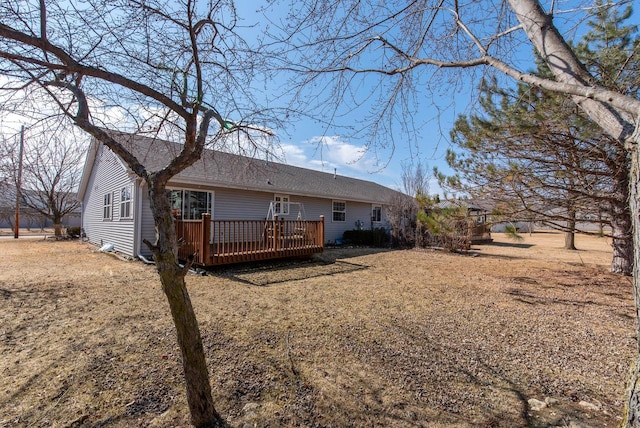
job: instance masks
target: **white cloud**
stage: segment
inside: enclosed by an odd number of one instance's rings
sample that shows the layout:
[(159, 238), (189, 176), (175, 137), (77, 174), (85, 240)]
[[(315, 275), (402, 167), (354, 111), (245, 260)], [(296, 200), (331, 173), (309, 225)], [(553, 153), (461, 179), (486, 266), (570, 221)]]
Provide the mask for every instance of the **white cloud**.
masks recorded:
[(312, 147), (319, 155), (321, 160), (333, 165), (342, 166), (348, 166), (353, 169), (360, 170), (367, 164), (366, 155), (366, 149), (362, 146), (353, 145), (345, 141), (339, 136), (316, 136), (302, 143)]
[(308, 167), (309, 160), (303, 149), (299, 146), (294, 144), (281, 144), (280, 149), (284, 158), (283, 160), (286, 164), (303, 167)]
[(367, 152), (365, 147), (346, 142), (339, 136), (315, 136), (298, 144), (291, 142), (279, 144), (279, 147), (284, 156), (284, 163), (305, 168), (317, 170), (334, 174), (334, 170), (341, 175), (377, 182), (388, 187), (397, 188), (398, 175), (389, 166), (383, 169), (377, 164), (374, 156)]

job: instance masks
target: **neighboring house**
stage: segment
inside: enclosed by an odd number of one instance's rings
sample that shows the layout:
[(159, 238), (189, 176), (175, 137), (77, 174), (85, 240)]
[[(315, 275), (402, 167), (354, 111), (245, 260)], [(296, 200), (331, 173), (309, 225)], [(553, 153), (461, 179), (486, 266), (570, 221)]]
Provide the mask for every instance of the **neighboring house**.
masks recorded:
[[(590, 210), (585, 212), (579, 211), (575, 213), (576, 222), (574, 226), (575, 231), (591, 233), (603, 233), (606, 231), (611, 231), (611, 216), (603, 209), (597, 209), (600, 207), (596, 206)], [(566, 231), (570, 226), (567, 220), (568, 215), (566, 207), (547, 207), (544, 211), (544, 215), (538, 220), (538, 227), (541, 229), (549, 229)]]
[[(531, 213), (523, 212), (514, 217), (494, 223), (492, 227), (492, 232), (505, 232), (509, 226), (521, 233), (532, 233), (537, 230), (552, 230), (567, 231), (572, 227), (567, 220), (569, 216), (566, 207), (544, 206), (539, 206), (531, 209), (538, 213)], [(591, 206), (589, 210), (576, 212), (575, 217), (576, 221), (572, 228), (577, 232), (594, 233), (598, 233), (602, 234), (611, 230), (611, 221), (610, 216), (606, 211), (597, 206)]]
[[(5, 185), (0, 191), (0, 228), (13, 228), (15, 220), (15, 210), (16, 188), (12, 185)], [(21, 202), (19, 219), (20, 223), (20, 228), (37, 229), (49, 228), (54, 226), (52, 221), (39, 212)], [(62, 218), (62, 223), (64, 227), (77, 227), (81, 225), (81, 213), (79, 205), (78, 208)], [(22, 190), (23, 194), (26, 192), (35, 192), (32, 190)]]
[[(264, 225), (267, 219), (318, 221), (324, 215), (323, 240), (318, 245), (339, 241), (346, 229), (387, 227), (384, 205), (398, 192), (372, 182), (211, 150), (204, 152), (202, 159), (173, 178), (169, 183), (168, 197), (174, 208), (174, 216), (179, 226), (199, 222), (203, 214), (211, 214), (210, 245), (226, 240), (224, 245), (231, 245), (228, 235), (240, 235), (239, 231), (219, 230), (215, 227), (232, 227), (222, 221), (252, 220)], [(115, 250), (134, 257), (138, 255), (149, 256), (150, 252), (143, 243), (144, 239), (154, 242), (155, 232), (146, 185), (126, 165), (120, 158), (100, 142), (94, 140), (91, 144), (78, 193), (83, 207), (82, 225), (88, 240), (97, 245), (109, 243), (114, 245)], [(160, 169), (180, 150), (179, 144), (142, 136), (110, 131), (113, 136), (139, 159), (150, 171)]]
[(453, 201), (445, 200), (434, 205), (433, 210), (441, 210), (457, 208), (466, 208), (466, 215), (467, 219), (466, 226), (466, 233), (469, 238), (469, 243), (483, 243), (492, 242), (491, 233), (491, 226), (489, 223), (490, 208), (486, 204), (481, 201), (463, 200), (457, 200)]
[(536, 223), (532, 221), (520, 220), (516, 220), (510, 221), (504, 220), (506, 221), (500, 221), (492, 224), (491, 231), (495, 233), (505, 233), (510, 230), (513, 230), (518, 233), (533, 233), (536, 228)]

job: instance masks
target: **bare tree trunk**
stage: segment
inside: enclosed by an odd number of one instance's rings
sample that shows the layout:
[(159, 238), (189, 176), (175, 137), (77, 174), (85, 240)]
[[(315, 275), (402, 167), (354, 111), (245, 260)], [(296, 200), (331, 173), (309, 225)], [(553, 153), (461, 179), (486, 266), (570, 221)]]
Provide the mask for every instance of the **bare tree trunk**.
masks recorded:
[(640, 369), (640, 357), (636, 357), (634, 364), (629, 386), (628, 399), (625, 410), (624, 421), (622, 426), (626, 428), (635, 428), (640, 426)]
[[(552, 16), (546, 14), (537, 0), (509, 0), (509, 4), (516, 15), (528, 37), (552, 72), (558, 82), (590, 89), (594, 87), (594, 80), (553, 24)], [(587, 97), (573, 96), (574, 102), (579, 106), (600, 126), (611, 136), (623, 141), (630, 137), (633, 130), (633, 117), (626, 112), (635, 110), (636, 100), (632, 97), (625, 96), (599, 87), (599, 91), (608, 95), (607, 103), (595, 100), (591, 94)], [(520, 76), (523, 81), (530, 80)]]
[[(612, 241), (613, 255), (610, 271), (614, 273), (626, 275), (632, 275), (633, 263), (633, 242), (630, 238), (630, 231), (622, 226), (620, 232), (616, 231), (614, 226), (613, 231), (614, 236)], [(620, 238), (618, 233), (624, 233), (624, 237)]]
[(569, 250), (576, 250), (575, 243), (575, 233), (572, 231), (568, 231), (566, 232), (565, 233), (565, 238), (564, 249)]
[(614, 213), (611, 223), (612, 231), (612, 237), (613, 256), (610, 271), (614, 273), (629, 275), (633, 274), (634, 254), (634, 246), (632, 232), (631, 216), (627, 205), (620, 207), (613, 207)]
[(575, 243), (576, 216), (575, 208), (569, 207), (567, 215), (568, 218), (567, 223), (567, 230), (565, 233), (565, 238), (564, 249), (569, 250), (576, 250)]
[(156, 255), (157, 270), (160, 274), (162, 286), (168, 301), (176, 330), (177, 339), (181, 352), (186, 385), (187, 399), (190, 411), (192, 424), (196, 427), (220, 427), (225, 426), (224, 420), (217, 413), (214, 407), (209, 377), (199, 328), (187, 290), (182, 269), (178, 265), (173, 254), (164, 252)]
[[(629, 182), (631, 173), (628, 169), (621, 166), (619, 174), (615, 178), (613, 193), (611, 198), (612, 204), (610, 210), (612, 239), (613, 255), (610, 272), (627, 275), (632, 275), (633, 271), (634, 258), (633, 249), (634, 245), (632, 221), (630, 207), (635, 202), (629, 202), (628, 195), (630, 188)], [(616, 162), (620, 165), (628, 165), (628, 159), (626, 154)]]
[[(589, 98), (574, 97), (575, 102), (597, 123), (610, 135), (625, 143), (630, 152), (631, 164), (629, 192), (629, 202), (633, 235), (633, 285), (636, 315), (636, 339), (640, 336), (640, 214), (640, 153), (637, 146), (640, 142), (640, 127), (637, 108), (631, 107), (637, 103), (637, 98), (620, 96), (620, 103), (614, 99), (617, 95), (612, 94), (606, 104)], [(551, 17), (545, 14), (537, 0), (509, 0), (512, 9), (516, 14), (526, 33), (559, 82), (567, 83), (586, 88), (592, 87), (592, 78), (553, 25)], [(625, 427), (640, 427), (640, 346), (636, 353), (635, 365), (629, 387), (625, 419), (623, 423)], [(636, 111), (634, 118), (630, 112)]]
[(60, 215), (55, 213), (52, 217), (52, 219), (54, 227), (54, 234), (56, 238), (60, 238), (62, 235), (62, 220)]
[[(637, 241), (640, 228), (640, 194), (640, 151), (636, 148), (631, 153), (630, 190), (630, 206), (632, 223), (634, 234), (633, 259), (634, 263), (633, 270), (633, 291), (635, 303), (636, 317), (636, 340), (640, 335), (640, 325), (638, 321), (640, 318), (640, 246)], [(640, 427), (640, 343), (637, 342), (638, 351), (634, 365), (629, 386), (625, 416), (623, 423), (625, 427)]]
[(177, 258), (172, 248), (177, 248), (175, 229), (168, 200), (166, 196), (164, 185), (150, 186), (150, 196), (157, 234), (157, 241), (155, 245), (146, 242), (153, 252), (157, 270), (159, 274), (164, 292), (167, 298), (176, 330), (177, 340), (181, 351), (183, 367), (186, 383), (187, 399), (190, 411), (192, 424), (196, 427), (225, 427), (226, 423), (214, 408), (209, 376), (202, 341), (198, 324), (185, 283), (186, 269), (179, 266)]

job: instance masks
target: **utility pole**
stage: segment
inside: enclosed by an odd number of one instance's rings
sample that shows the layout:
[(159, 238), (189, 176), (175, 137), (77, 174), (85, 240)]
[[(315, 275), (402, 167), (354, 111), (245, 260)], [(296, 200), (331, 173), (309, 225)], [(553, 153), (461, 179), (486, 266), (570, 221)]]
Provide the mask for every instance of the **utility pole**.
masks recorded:
[(20, 209), (21, 189), (22, 173), (23, 159), (24, 137), (24, 124), (21, 127), (20, 137), (19, 156), (18, 171), (16, 183), (16, 206), (15, 211), (14, 234), (14, 239), (19, 239), (19, 223)]

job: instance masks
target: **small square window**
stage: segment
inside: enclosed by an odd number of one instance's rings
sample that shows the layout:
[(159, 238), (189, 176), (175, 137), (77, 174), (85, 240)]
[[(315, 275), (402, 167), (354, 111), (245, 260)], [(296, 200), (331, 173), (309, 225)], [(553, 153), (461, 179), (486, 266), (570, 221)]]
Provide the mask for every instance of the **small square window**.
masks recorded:
[(289, 213), (290, 200), (288, 195), (274, 195), (274, 215), (288, 215)]

